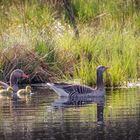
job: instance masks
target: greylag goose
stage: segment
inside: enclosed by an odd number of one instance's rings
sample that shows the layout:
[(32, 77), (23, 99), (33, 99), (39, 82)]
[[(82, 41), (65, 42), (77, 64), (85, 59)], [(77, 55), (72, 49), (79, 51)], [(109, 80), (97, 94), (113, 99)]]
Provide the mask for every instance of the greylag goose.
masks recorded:
[[(27, 76), (21, 69), (16, 69), (11, 73), (10, 78), (10, 85), (13, 89), (15, 93), (16, 92), (17, 92), (19, 88), (18, 87), (18, 80), (21, 78), (28, 78), (28, 74)], [(9, 86), (9, 85), (1, 81), (0, 80), (0, 85), (5, 89), (7, 89)]]
[(90, 87), (82, 85), (67, 84), (63, 83), (47, 83), (47, 84), (50, 88), (51, 89), (55, 91), (59, 96), (70, 97), (74, 96), (75, 98), (75, 96), (79, 97), (79, 96), (83, 97), (87, 96), (85, 97), (99, 97), (104, 96), (105, 92), (105, 90), (103, 80), (103, 72), (109, 67), (103, 66), (98, 66), (96, 70), (97, 75), (96, 84), (96, 88), (94, 89)]

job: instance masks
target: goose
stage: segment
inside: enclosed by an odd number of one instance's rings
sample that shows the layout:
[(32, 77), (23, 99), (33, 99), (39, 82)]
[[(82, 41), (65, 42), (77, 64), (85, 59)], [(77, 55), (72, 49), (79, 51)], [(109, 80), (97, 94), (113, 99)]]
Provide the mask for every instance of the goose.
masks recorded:
[(2, 88), (1, 86), (0, 92), (0, 96), (1, 96), (4, 97), (2, 96), (8, 97), (12, 95), (13, 93), (13, 89), (10, 85), (7, 89), (2, 89)]
[(25, 89), (21, 89), (17, 91), (17, 96), (20, 98), (24, 97), (28, 95), (30, 95), (31, 91), (31, 86), (28, 85), (28, 87), (27, 85)]
[(110, 67), (104, 66), (98, 66), (96, 69), (97, 78), (96, 79), (96, 88), (94, 89), (88, 86), (82, 85), (69, 84), (61, 83), (47, 83), (48, 87), (53, 90), (59, 95), (57, 96), (64, 97), (73, 97), (77, 96), (77, 97), (81, 96), (81, 98), (88, 97), (103, 97), (105, 93), (105, 89), (103, 79), (103, 72), (104, 72)]
[[(24, 73), (23, 70), (19, 69), (16, 69), (11, 73), (10, 78), (10, 86), (13, 88), (14, 92), (17, 92), (19, 88), (18, 87), (18, 80), (21, 78), (28, 78), (29, 76)], [(0, 81), (0, 86), (1, 86), (5, 89), (7, 89), (9, 86), (7, 83)]]

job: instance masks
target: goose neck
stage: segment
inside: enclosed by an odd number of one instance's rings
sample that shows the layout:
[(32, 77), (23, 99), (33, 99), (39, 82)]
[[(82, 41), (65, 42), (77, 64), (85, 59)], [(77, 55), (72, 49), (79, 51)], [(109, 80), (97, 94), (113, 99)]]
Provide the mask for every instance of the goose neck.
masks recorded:
[(97, 86), (96, 84), (97, 88), (98, 89), (104, 89), (103, 77), (103, 73), (99, 71), (97, 71), (97, 77), (96, 82)]
[(13, 85), (17, 85), (18, 83), (18, 78), (14, 76), (16, 75), (12, 74), (10, 77), (10, 85), (12, 86)]

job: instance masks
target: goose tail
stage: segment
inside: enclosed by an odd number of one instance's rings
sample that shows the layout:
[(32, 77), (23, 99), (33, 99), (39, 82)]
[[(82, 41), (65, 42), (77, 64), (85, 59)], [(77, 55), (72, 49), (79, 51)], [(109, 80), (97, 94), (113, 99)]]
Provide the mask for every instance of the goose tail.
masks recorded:
[(66, 97), (68, 96), (68, 93), (65, 92), (62, 87), (58, 86), (56, 85), (58, 84), (51, 83), (47, 83), (47, 85), (50, 89), (54, 90), (57, 94), (57, 95), (63, 97), (61, 96)]
[(51, 89), (53, 89), (54, 85), (53, 83), (47, 83), (47, 86)]

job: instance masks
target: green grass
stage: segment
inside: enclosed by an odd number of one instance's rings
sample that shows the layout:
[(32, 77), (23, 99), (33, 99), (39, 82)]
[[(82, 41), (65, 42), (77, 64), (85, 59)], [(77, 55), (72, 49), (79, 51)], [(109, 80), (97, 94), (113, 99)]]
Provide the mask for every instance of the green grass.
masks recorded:
[(124, 0), (111, 0), (109, 1), (105, 0), (99, 1), (101, 0), (87, 0), (86, 2), (83, 0), (72, 0), (72, 4), (76, 15), (80, 21), (81, 22), (90, 22), (90, 21), (95, 19), (99, 16), (103, 14), (110, 15), (112, 19), (117, 21), (121, 23), (132, 19), (134, 15), (139, 13), (140, 2), (137, 1), (137, 5), (135, 0), (134, 1), (128, 0), (122, 1)]
[[(94, 85), (96, 77), (96, 67), (99, 65), (105, 65), (110, 66), (110, 68), (105, 75), (106, 85), (111, 86), (119, 86), (128, 82), (136, 80), (140, 77), (139, 70), (139, 54), (140, 48), (139, 46), (140, 42), (139, 31), (140, 27), (139, 6), (135, 4), (135, 1), (128, 0), (124, 1), (120, 0), (103, 1), (95, 0), (89, 0), (86, 2), (83, 0), (72, 0), (72, 4), (80, 33), (80, 38), (75, 40), (72, 29), (67, 22), (59, 17), (64, 17), (64, 13), (60, 10), (59, 12), (47, 2), (41, 2), (34, 0), (32, 2), (26, 1), (0, 1), (0, 48), (1, 54), (0, 69), (6, 76), (10, 68), (21, 68), (30, 73), (31, 79), (35, 76), (35, 82), (79, 79), (83, 84)], [(2, 72), (0, 75), (1, 79), (3, 78)], [(62, 12), (61, 13), (56, 19), (58, 13)]]
[[(61, 46), (61, 57), (63, 52), (65, 55), (67, 51), (68, 51), (70, 55), (68, 55), (64, 58), (58, 57), (59, 61), (60, 62), (64, 60), (69, 60), (73, 59), (75, 63), (71, 64), (73, 66), (65, 65), (70, 68), (70, 72), (72, 67), (73, 67), (73, 73), (74, 79), (81, 78), (82, 82), (87, 84), (92, 85), (95, 83), (95, 70), (98, 65), (106, 65), (110, 67), (110, 69), (107, 73), (107, 84), (110, 85), (115, 86), (120, 85), (127, 81), (136, 80), (138, 77), (137, 66), (139, 55), (138, 51), (139, 47), (139, 36), (135, 37), (135, 35), (132, 30), (126, 28), (120, 32), (119, 29), (113, 29), (105, 31), (102, 30), (94, 35), (87, 32), (82, 34), (81, 35), (80, 39), (77, 41), (69, 36), (64, 37), (58, 46)], [(65, 41), (63, 40), (67, 40), (68, 37), (69, 41)], [(62, 50), (63, 47), (63, 51)]]

